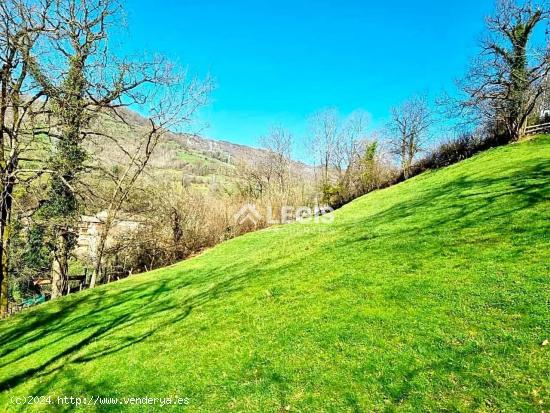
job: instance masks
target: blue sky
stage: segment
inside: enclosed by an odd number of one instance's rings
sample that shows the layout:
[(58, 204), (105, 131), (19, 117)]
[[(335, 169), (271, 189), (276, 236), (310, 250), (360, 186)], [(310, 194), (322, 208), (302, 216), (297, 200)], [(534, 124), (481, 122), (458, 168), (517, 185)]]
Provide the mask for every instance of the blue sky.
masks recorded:
[(488, 0), (436, 1), (345, 1), (225, 1), (217, 0), (175, 1), (126, 0), (128, 31), (126, 52), (142, 51), (159, 52), (188, 67), (193, 73), (213, 75), (217, 85), (209, 106), (200, 112), (200, 119), (210, 125), (202, 133), (206, 136), (251, 145), (275, 123), (289, 128), (300, 141), (307, 133), (307, 119), (313, 112), (328, 107), (337, 107), (344, 115), (360, 108), (372, 114), (372, 128), (384, 123), (390, 109), (414, 93), (438, 94), (443, 90), (453, 91), (454, 81), (463, 74), (476, 49), (484, 23), (484, 17), (493, 11), (493, 2)]

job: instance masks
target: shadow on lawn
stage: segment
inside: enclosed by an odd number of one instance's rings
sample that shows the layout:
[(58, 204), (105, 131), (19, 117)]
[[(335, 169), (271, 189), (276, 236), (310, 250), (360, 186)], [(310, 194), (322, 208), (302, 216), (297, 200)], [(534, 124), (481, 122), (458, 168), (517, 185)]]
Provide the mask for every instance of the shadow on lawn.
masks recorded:
[[(17, 321), (1, 332), (0, 349), (0, 391), (8, 390), (30, 379), (40, 378), (41, 388), (51, 375), (63, 370), (67, 365), (87, 362), (125, 349), (148, 338), (166, 326), (181, 322), (196, 308), (219, 297), (241, 289), (245, 273), (230, 267), (211, 274), (191, 273), (180, 272), (174, 275), (136, 284), (129, 283), (114, 292), (104, 288), (72, 296), (19, 316)], [(238, 275), (227, 278), (226, 273)], [(142, 321), (148, 324), (139, 328)], [(36, 353), (42, 353), (35, 361)], [(186, 295), (181, 290), (189, 289)], [(78, 311), (76, 317), (72, 311)]]
[[(469, 363), (475, 363), (477, 359), (483, 357), (483, 350), (476, 346), (470, 346), (466, 348), (459, 348), (453, 349), (453, 353), (452, 359), (444, 358), (439, 361), (405, 369), (397, 378), (391, 374), (384, 374), (379, 379), (385, 394), (391, 402), (382, 412), (394, 412), (396, 407), (403, 404), (418, 388), (415, 382), (418, 376), (431, 372), (436, 372), (440, 376), (447, 377), (454, 374), (458, 378), (463, 376), (465, 372), (465, 368), (461, 367), (466, 359)], [(473, 393), (470, 401), (470, 409), (475, 410), (483, 407), (484, 398), (478, 399)], [(494, 382), (489, 383), (490, 378), (485, 378), (482, 380), (488, 380), (483, 385), (490, 386), (495, 385)], [(420, 410), (425, 410), (427, 406), (416, 406)], [(481, 380), (480, 376), (476, 376), (476, 380)]]
[[(361, 221), (360, 225), (355, 221), (343, 225), (346, 243), (366, 241), (379, 237), (402, 239), (407, 236), (431, 235), (442, 228), (446, 231), (485, 226), (504, 231), (510, 231), (509, 222), (502, 219), (518, 211), (531, 208), (550, 199), (550, 160), (539, 159), (529, 162), (522, 162), (522, 168), (511, 172), (507, 175), (496, 178), (463, 176), (423, 191), (414, 199), (396, 203), (389, 208)], [(371, 228), (375, 228), (380, 224), (391, 223), (414, 216), (414, 224), (399, 226), (380, 233), (365, 232)], [(527, 225), (531, 222), (524, 221)]]

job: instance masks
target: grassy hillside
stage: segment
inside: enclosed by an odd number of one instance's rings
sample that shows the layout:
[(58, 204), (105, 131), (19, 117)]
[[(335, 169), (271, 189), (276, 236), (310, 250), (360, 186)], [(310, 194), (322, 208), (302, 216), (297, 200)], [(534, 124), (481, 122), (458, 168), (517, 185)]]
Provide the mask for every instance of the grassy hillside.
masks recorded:
[[(30, 395), (128, 397), (189, 397), (188, 411), (215, 412), (264, 412), (475, 411), (548, 411), (549, 401), (550, 346), (540, 344), (550, 337), (549, 306), (550, 136), (495, 149), (443, 170), (426, 173), (401, 184), (368, 195), (336, 211), (334, 224), (297, 224), (274, 227), (226, 242), (194, 259), (43, 305), (0, 324), (0, 404), (8, 411), (72, 411), (72, 406), (47, 405), (15, 406), (10, 397)], [(182, 411), (182, 407), (164, 407), (122, 406), (131, 411)], [(121, 406), (80, 406), (81, 411), (120, 411)]]

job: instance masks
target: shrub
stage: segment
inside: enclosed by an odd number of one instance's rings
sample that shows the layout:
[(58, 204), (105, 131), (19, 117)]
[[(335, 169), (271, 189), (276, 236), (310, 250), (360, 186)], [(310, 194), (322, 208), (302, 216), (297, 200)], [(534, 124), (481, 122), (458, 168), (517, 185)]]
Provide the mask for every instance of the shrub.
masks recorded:
[(429, 169), (435, 169), (448, 166), (455, 163), (459, 162), (487, 149), (505, 144), (510, 141), (505, 135), (497, 134), (461, 134), (458, 138), (452, 139), (442, 143), (425, 157), (413, 165), (411, 177), (417, 175)]

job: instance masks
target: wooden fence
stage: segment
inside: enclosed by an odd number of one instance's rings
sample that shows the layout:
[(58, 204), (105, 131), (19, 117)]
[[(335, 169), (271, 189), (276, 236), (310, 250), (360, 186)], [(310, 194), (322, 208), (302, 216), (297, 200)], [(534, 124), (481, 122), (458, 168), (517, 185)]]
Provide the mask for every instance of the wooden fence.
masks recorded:
[(528, 126), (525, 129), (524, 135), (531, 135), (545, 133), (550, 133), (550, 122), (546, 123), (544, 123), (536, 125)]

